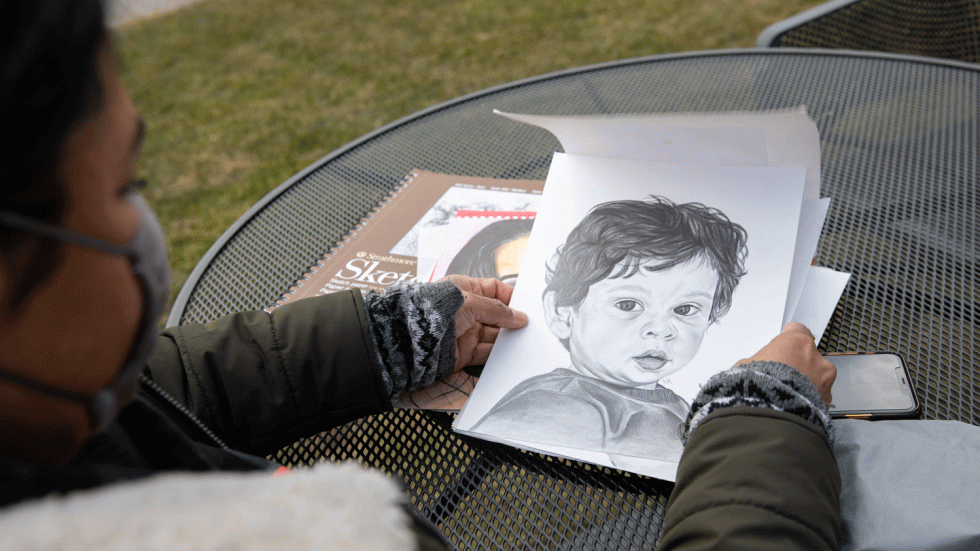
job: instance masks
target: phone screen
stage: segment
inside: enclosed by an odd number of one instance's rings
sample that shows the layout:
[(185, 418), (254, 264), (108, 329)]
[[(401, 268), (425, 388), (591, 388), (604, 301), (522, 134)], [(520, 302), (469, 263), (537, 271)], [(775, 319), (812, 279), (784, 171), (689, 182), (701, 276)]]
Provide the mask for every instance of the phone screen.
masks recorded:
[(888, 412), (915, 412), (917, 406), (907, 372), (900, 356), (890, 353), (872, 353), (868, 354), (829, 354), (824, 356), (837, 366), (837, 377), (832, 389), (833, 403), (829, 405), (831, 414)]

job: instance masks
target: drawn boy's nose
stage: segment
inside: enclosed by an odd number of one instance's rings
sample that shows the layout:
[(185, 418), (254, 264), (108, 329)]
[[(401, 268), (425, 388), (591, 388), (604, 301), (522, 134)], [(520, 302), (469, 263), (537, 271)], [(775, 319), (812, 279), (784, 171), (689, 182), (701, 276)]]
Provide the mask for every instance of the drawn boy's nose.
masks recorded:
[(646, 337), (652, 337), (667, 340), (673, 339), (676, 334), (676, 329), (668, 316), (654, 315), (642, 326), (642, 334)]

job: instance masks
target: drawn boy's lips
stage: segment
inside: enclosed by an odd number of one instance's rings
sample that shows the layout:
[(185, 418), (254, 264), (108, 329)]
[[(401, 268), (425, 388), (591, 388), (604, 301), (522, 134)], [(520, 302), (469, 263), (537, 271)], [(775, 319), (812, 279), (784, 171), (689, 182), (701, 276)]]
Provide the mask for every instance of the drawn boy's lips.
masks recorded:
[(644, 369), (653, 370), (657, 370), (663, 367), (669, 360), (661, 353), (649, 353), (644, 355), (633, 357), (634, 361)]

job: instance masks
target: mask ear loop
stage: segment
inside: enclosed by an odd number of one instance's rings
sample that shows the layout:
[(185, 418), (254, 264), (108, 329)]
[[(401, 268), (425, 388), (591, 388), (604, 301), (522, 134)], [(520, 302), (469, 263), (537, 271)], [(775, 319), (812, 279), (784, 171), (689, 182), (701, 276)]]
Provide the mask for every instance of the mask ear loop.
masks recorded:
[(22, 214), (10, 211), (0, 210), (0, 225), (9, 227), (55, 239), (72, 243), (103, 252), (128, 258), (132, 256), (131, 252), (127, 246), (107, 242), (51, 224), (37, 220)]
[(108, 426), (112, 419), (112, 415), (115, 410), (117, 400), (114, 391), (107, 389), (101, 389), (93, 396), (63, 389), (11, 373), (5, 370), (0, 370), (0, 379), (35, 392), (85, 406), (89, 418), (90, 428), (96, 433), (103, 432)]
[[(0, 378), (36, 392), (84, 405), (88, 414), (91, 428), (94, 433), (102, 433), (112, 421), (118, 400), (115, 390), (107, 388), (100, 389), (93, 397), (84, 394), (63, 389), (0, 370)], [(128, 247), (103, 241), (11, 211), (0, 210), (0, 225), (59, 240), (69, 242), (110, 254), (125, 257), (133, 264), (133, 255)]]

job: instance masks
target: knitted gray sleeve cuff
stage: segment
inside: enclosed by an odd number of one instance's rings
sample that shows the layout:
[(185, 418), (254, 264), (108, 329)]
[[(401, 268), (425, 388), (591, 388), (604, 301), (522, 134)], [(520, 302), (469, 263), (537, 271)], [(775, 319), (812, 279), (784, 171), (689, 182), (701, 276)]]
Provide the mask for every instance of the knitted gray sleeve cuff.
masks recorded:
[(460, 290), (448, 280), (438, 283), (399, 283), (387, 288), (383, 295), (371, 290), (364, 298), (368, 321), (388, 394), (393, 398), (406, 391), (430, 384), (438, 378), (453, 372), (455, 362), (455, 314), (463, 304), (463, 296)]
[(765, 361), (751, 362), (715, 375), (704, 385), (692, 404), (686, 424), (683, 438), (686, 443), (689, 436), (703, 419), (712, 412), (725, 407), (740, 406), (762, 407), (795, 414), (825, 430), (832, 443), (834, 437), (833, 428), (827, 407), (816, 388), (806, 376), (786, 364)]

